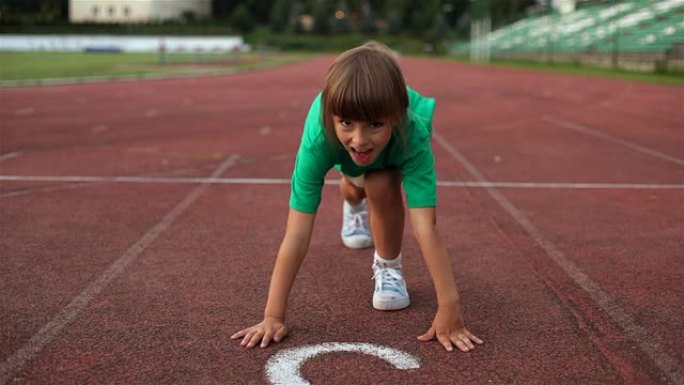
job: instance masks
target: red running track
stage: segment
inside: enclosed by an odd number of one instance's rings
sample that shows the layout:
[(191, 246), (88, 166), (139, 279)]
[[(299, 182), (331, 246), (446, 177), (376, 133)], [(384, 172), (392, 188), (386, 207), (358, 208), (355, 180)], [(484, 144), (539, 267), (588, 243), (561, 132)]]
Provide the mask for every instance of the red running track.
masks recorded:
[(18, 384), (197, 384), (269, 384), (264, 368), (275, 352), (328, 342), (371, 343), (407, 352), (421, 361), (419, 369), (395, 370), (386, 361), (357, 353), (327, 353), (304, 362), (300, 374), (313, 384), (393, 383), (414, 384), (684, 384), (684, 123), (684, 88), (409, 58), (400, 59), (410, 86), (438, 99), (434, 145), (439, 177), (439, 226), (450, 251), (469, 329), (487, 341), (473, 353), (446, 353), (439, 345), (415, 340), (429, 325), (436, 309), (432, 283), (408, 227), (405, 239), (405, 269), (413, 305), (402, 312), (383, 313), (371, 309), (371, 251), (347, 251), (339, 242), (340, 202), (335, 186), (326, 187), (310, 251), (296, 282), (289, 308), (290, 337), (266, 349), (245, 350), (228, 338), (233, 332), (260, 320), (273, 260), (283, 233), (289, 191), (287, 183), (307, 107), (320, 86), (332, 57), (322, 57), (281, 68), (222, 77), (41, 87), (0, 90), (0, 242), (0, 383)]

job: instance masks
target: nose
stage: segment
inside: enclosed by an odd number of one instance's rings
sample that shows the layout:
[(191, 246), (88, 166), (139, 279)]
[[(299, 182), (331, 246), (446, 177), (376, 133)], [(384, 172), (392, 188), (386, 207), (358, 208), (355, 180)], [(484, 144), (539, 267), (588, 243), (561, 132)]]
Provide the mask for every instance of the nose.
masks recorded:
[(353, 133), (351, 143), (352, 146), (357, 149), (363, 149), (368, 144), (368, 140), (362, 129), (356, 129)]

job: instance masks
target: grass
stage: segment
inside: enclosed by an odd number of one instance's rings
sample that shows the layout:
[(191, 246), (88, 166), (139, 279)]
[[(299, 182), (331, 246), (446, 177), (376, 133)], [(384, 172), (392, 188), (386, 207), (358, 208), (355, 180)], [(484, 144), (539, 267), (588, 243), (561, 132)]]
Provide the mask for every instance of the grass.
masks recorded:
[[(256, 53), (242, 54), (238, 57), (234, 54), (201, 55), (189, 54), (176, 54), (168, 56), (164, 64), (160, 63), (160, 55), (153, 53), (68, 53), (46, 52), (31, 53), (15, 52), (0, 52), (0, 81), (4, 83), (52, 79), (99, 77), (115, 78), (128, 76), (167, 75), (197, 75), (250, 70), (280, 65), (306, 58), (313, 54), (295, 53), (262, 54)], [(605, 77), (674, 85), (684, 85), (684, 74), (670, 73), (644, 73), (587, 67), (570, 64), (506, 61), (495, 61), (487, 65), (511, 67), (568, 74)], [(431, 58), (440, 58), (450, 60), (463, 60), (447, 56), (427, 56)]]
[(212, 55), (176, 54), (167, 56), (165, 63), (161, 63), (159, 55), (154, 53), (69, 53), (47, 52), (30, 53), (18, 52), (0, 52), (0, 81), (6, 82), (11, 81), (57, 79), (69, 78), (106, 77), (140, 76), (147, 75), (170, 75), (203, 74), (247, 70), (283, 64), (304, 58), (306, 55), (282, 54), (240, 54), (220, 54)]

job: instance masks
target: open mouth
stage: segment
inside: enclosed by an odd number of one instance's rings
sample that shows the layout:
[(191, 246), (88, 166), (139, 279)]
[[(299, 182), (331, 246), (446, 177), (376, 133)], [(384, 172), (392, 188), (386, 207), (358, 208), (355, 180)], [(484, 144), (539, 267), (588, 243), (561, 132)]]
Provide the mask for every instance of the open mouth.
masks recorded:
[(350, 148), (350, 152), (355, 161), (362, 164), (368, 163), (371, 159), (373, 150), (372, 149), (368, 150), (364, 150), (362, 151), (352, 148)]

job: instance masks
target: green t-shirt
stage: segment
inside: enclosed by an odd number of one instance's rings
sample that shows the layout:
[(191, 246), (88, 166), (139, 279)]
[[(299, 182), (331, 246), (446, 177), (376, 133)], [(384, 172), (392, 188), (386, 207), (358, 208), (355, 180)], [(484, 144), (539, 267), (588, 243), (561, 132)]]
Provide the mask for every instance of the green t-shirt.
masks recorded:
[(321, 200), (321, 193), (325, 176), (333, 166), (347, 176), (359, 176), (367, 171), (395, 167), (401, 171), (403, 184), (409, 207), (427, 207), (436, 206), (436, 174), (434, 166), (434, 159), (430, 143), (432, 130), (432, 121), (435, 105), (435, 99), (424, 97), (417, 92), (407, 87), (409, 102), (404, 138), (405, 146), (395, 133), (374, 163), (366, 167), (362, 167), (355, 164), (346, 150), (338, 143), (332, 144), (326, 138), (322, 118), (322, 96), (319, 92), (312, 104), (305, 123), (300, 146), (296, 158), (291, 183), (290, 208), (306, 213), (316, 213)]

